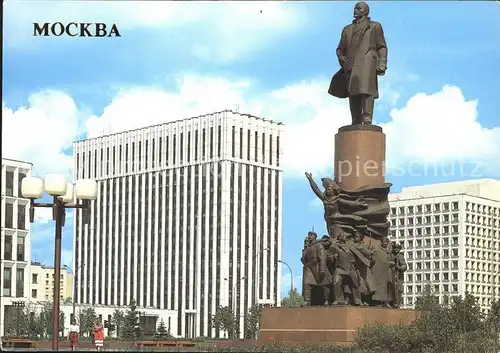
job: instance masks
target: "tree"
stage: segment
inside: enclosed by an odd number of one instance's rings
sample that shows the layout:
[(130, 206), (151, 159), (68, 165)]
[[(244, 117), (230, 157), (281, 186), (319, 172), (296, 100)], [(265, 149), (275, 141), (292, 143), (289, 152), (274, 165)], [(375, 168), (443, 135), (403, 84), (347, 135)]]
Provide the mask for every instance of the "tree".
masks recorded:
[(42, 327), (41, 334), (42, 337), (51, 336), (52, 330), (52, 303), (46, 301), (43, 305), (41, 310), (39, 314), (39, 318), (41, 327)]
[(132, 300), (123, 320), (123, 326), (121, 330), (122, 337), (126, 339), (135, 339), (139, 337), (140, 333), (139, 317), (139, 313), (137, 309), (135, 300)]
[(66, 305), (72, 305), (73, 303), (72, 299), (71, 297), (67, 297), (63, 299), (61, 303), (61, 304)]
[[(32, 333), (30, 334), (37, 337), (39, 335), (43, 338), (52, 335), (52, 317), (53, 307), (51, 302), (45, 302), (42, 307), (38, 315), (33, 311), (27, 311), (25, 316), (27, 331)], [(60, 311), (59, 316), (59, 332), (64, 333), (65, 323), (64, 325), (65, 316), (64, 312)]]
[(60, 310), (59, 325), (59, 331), (61, 336), (64, 336), (65, 324), (65, 313), (61, 311)]
[(465, 333), (477, 331), (483, 328), (483, 320), (484, 318), (482, 313), (480, 307), (477, 302), (477, 298), (471, 294), (467, 292), (464, 298), (460, 297), (453, 297), (452, 302), (450, 306), (450, 313), (454, 319), (457, 324), (457, 328), (460, 333)]
[(44, 331), (43, 325), (41, 321), (40, 314), (38, 314), (34, 311), (30, 310), (28, 316), (28, 337), (33, 338), (44, 335), (43, 334), (43, 329)]
[(164, 319), (161, 319), (156, 331), (156, 336), (163, 339), (173, 338), (173, 337), (168, 330), (163, 320)]
[(214, 314), (210, 321), (210, 326), (215, 329), (218, 334), (221, 329), (224, 333), (226, 339), (229, 335), (229, 338), (234, 338), (238, 333), (238, 324), (234, 314), (231, 308), (226, 306), (226, 307), (219, 306), (217, 310), (215, 316)]
[(500, 300), (496, 300), (492, 305), (486, 319), (486, 325), (492, 332), (496, 333), (500, 333)]
[(13, 314), (13, 320), (11, 321), (12, 325), (10, 331), (11, 335), (17, 337), (23, 337), (27, 335), (28, 327), (28, 314), (25, 307), (18, 306), (11, 308), (13, 309), (8, 311)]
[(298, 307), (302, 306), (305, 302), (303, 297), (299, 294), (296, 288), (294, 288), (289, 291), (288, 296), (282, 299), (281, 304), (282, 307)]
[(260, 319), (262, 311), (262, 306), (258, 304), (254, 304), (249, 310), (246, 316), (245, 321), (245, 328), (244, 335), (246, 339), (256, 339), (259, 329)]
[(121, 337), (121, 329), (123, 325), (124, 321), (125, 313), (121, 310), (117, 309), (113, 312), (112, 319), (112, 323), (114, 324), (116, 332), (116, 336), (119, 337)]
[(96, 317), (97, 316), (94, 307), (87, 307), (81, 312), (80, 319), (80, 330), (82, 334), (86, 334), (90, 337), (93, 333), (93, 329)]

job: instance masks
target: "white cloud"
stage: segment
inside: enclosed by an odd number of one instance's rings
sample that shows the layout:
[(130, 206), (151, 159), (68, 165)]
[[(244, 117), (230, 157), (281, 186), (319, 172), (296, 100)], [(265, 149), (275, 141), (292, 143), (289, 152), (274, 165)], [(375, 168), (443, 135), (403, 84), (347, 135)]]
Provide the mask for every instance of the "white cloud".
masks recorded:
[(202, 77), (191, 75), (187, 75), (178, 79), (178, 92), (167, 92), (159, 89), (145, 88), (129, 89), (121, 91), (118, 95), (104, 110), (102, 116), (91, 116), (85, 124), (90, 138), (100, 135), (102, 131), (117, 132), (179, 119), (190, 116), (195, 116), (214, 111), (218, 111), (230, 108), (236, 104), (243, 104), (243, 97), (245, 90), (250, 87), (251, 83), (245, 80), (231, 82), (220, 78)]
[(393, 109), (390, 114), (393, 120), (383, 126), (387, 136), (388, 161), (393, 164), (414, 161), (425, 163), (459, 161), (479, 162), (484, 161), (494, 162), (500, 153), (500, 127), (490, 128), (483, 127), (477, 119), (477, 100), (466, 100), (459, 87), (444, 86), (441, 91), (431, 94), (420, 93), (409, 99), (405, 106), (399, 109)]
[(2, 101), (2, 119), (3, 123), (2, 140), (3, 157), (28, 161), (35, 163), (34, 170), (35, 174), (40, 171), (66, 174), (71, 175), (70, 171), (72, 167), (72, 157), (63, 153), (63, 149), (70, 147), (77, 133), (78, 109), (73, 99), (65, 93), (54, 91), (43, 91), (32, 95), (28, 101), (28, 105), (20, 107), (14, 111)]
[[(285, 123), (286, 135), (284, 150), (284, 168), (287, 176), (303, 178), (304, 171), (332, 174), (333, 158), (333, 139), (338, 127), (349, 123), (350, 117), (347, 102), (330, 97), (326, 92), (327, 82), (316, 80), (300, 82), (272, 91), (258, 93), (255, 82), (245, 79), (231, 81), (221, 78), (186, 75), (178, 79), (178, 89), (171, 92), (150, 88), (138, 88), (123, 90), (107, 105), (101, 116), (89, 116), (83, 124), (91, 137), (99, 135), (103, 130), (114, 132), (155, 124), (230, 108), (237, 104), (241, 111)], [(394, 164), (407, 161), (425, 162), (434, 160), (449, 162), (461, 158), (488, 162), (500, 154), (500, 128), (490, 129), (481, 126), (477, 119), (477, 101), (466, 101), (458, 87), (445, 86), (442, 91), (432, 94), (418, 94), (410, 99), (404, 107), (391, 111), (392, 121), (382, 125), (387, 135), (388, 161)], [(67, 170), (71, 167), (71, 158), (62, 153), (63, 148), (68, 146), (76, 136), (78, 113), (73, 99), (62, 92), (39, 93), (31, 97), (29, 106), (13, 111), (3, 104), (4, 122), (3, 155), (33, 162), (36, 172)], [(27, 143), (18, 143), (20, 132), (25, 125), (32, 127)]]
[[(186, 37), (182, 41), (185, 46), (190, 46), (193, 54), (200, 59), (227, 61), (244, 58), (250, 53), (266, 45), (279, 37), (285, 31), (298, 28), (303, 22), (305, 17), (301, 6), (274, 2), (212, 2), (206, 3), (194, 2), (122, 2), (74, 2), (27, 2), (7, 1), (4, 5), (6, 23), (4, 25), (7, 46), (28, 47), (39, 46), (41, 42), (38, 38), (32, 38), (33, 23), (76, 22), (102, 22), (110, 25), (116, 23), (124, 39), (135, 29), (146, 29), (163, 35), (165, 43), (158, 43), (158, 37), (154, 36), (155, 46), (169, 45), (168, 41)], [(62, 37), (58, 41), (65, 43)], [(194, 36), (193, 28), (197, 29)]]

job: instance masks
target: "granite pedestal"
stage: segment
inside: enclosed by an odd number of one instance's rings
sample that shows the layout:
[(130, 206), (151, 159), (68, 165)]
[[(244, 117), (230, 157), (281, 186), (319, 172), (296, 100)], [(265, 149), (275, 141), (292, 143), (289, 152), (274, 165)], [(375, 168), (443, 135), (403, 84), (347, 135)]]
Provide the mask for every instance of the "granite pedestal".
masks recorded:
[(370, 323), (401, 324), (409, 324), (416, 320), (417, 312), (413, 310), (386, 308), (339, 306), (323, 307), (284, 308), (264, 308), (261, 316), (259, 338), (262, 343), (278, 342), (289, 343), (299, 343), (337, 344), (342, 345), (354, 343), (356, 330)]
[[(386, 138), (381, 127), (370, 124), (360, 124), (358, 125), (348, 125), (340, 128), (335, 136), (335, 152), (334, 171), (335, 179), (341, 188), (351, 191), (367, 185), (385, 184), (385, 178)], [(380, 247), (380, 239), (372, 239), (364, 238), (365, 242), (375, 248)]]

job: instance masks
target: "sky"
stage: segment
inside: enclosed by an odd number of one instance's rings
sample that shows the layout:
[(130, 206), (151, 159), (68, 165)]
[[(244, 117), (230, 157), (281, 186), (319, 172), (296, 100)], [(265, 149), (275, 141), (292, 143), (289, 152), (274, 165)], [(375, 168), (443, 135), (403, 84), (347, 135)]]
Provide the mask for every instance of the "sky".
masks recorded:
[[(47, 173), (64, 173), (72, 180), (72, 143), (77, 140), (227, 109), (234, 110), (285, 123), (282, 260), (292, 267), (295, 288), (300, 288), (302, 269), (300, 259), (304, 236), (313, 227), (320, 235), (325, 233), (322, 206), (311, 191), (303, 172), (310, 172), (317, 178), (333, 175), (333, 139), (338, 128), (351, 122), (347, 101), (327, 95), (329, 81), (338, 68), (335, 52), (342, 28), (351, 22), (354, 2), (247, 2), (241, 1), (223, 2), (27, 1), (4, 1), (2, 127), (2, 157), (33, 162), (33, 175), (41, 177)], [(391, 2), (371, 1), (370, 17), (382, 24), (388, 45), (388, 70), (379, 82), (380, 97), (376, 102), (374, 123), (383, 127), (387, 140), (387, 182), (393, 183), (392, 192), (399, 192), (402, 187), (476, 178), (500, 178), (500, 4), (492, 1)], [(99, 22), (117, 25), (120, 38), (33, 37), (33, 22)], [(32, 226), (32, 258), (52, 265), (54, 225), (49, 212), (37, 208), (35, 222)], [(72, 266), (73, 220), (71, 212), (67, 217), (63, 240), (63, 263)], [(283, 295), (290, 289), (290, 272), (283, 266)]]

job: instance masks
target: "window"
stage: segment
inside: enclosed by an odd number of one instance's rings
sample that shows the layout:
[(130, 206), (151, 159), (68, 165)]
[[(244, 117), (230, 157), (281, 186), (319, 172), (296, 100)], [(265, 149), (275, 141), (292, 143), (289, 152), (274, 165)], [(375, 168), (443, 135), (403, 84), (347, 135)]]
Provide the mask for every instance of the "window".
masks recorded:
[(5, 240), (4, 259), (7, 260), (13, 260), (12, 255), (13, 239), (11, 235), (5, 235)]
[(32, 274), (32, 282), (33, 284), (37, 284), (38, 282), (38, 274)]
[(16, 274), (16, 297), (24, 297), (24, 269), (17, 269)]
[(3, 291), (3, 296), (7, 296), (9, 297), (13, 294), (11, 293), (12, 285), (12, 268), (4, 267), (4, 272)]
[(14, 191), (14, 172), (10, 171), (6, 171), (6, 188), (5, 195), (8, 196), (14, 196), (13, 189)]
[(32, 289), (32, 298), (37, 298), (37, 290), (36, 289)]
[(13, 204), (7, 203), (5, 205), (5, 227), (8, 228), (13, 228)]
[(26, 228), (26, 207), (23, 205), (18, 205), (18, 212), (17, 225), (17, 229), (25, 230)]
[(25, 238), (23, 237), (18, 237), (17, 240), (17, 261), (25, 261)]

